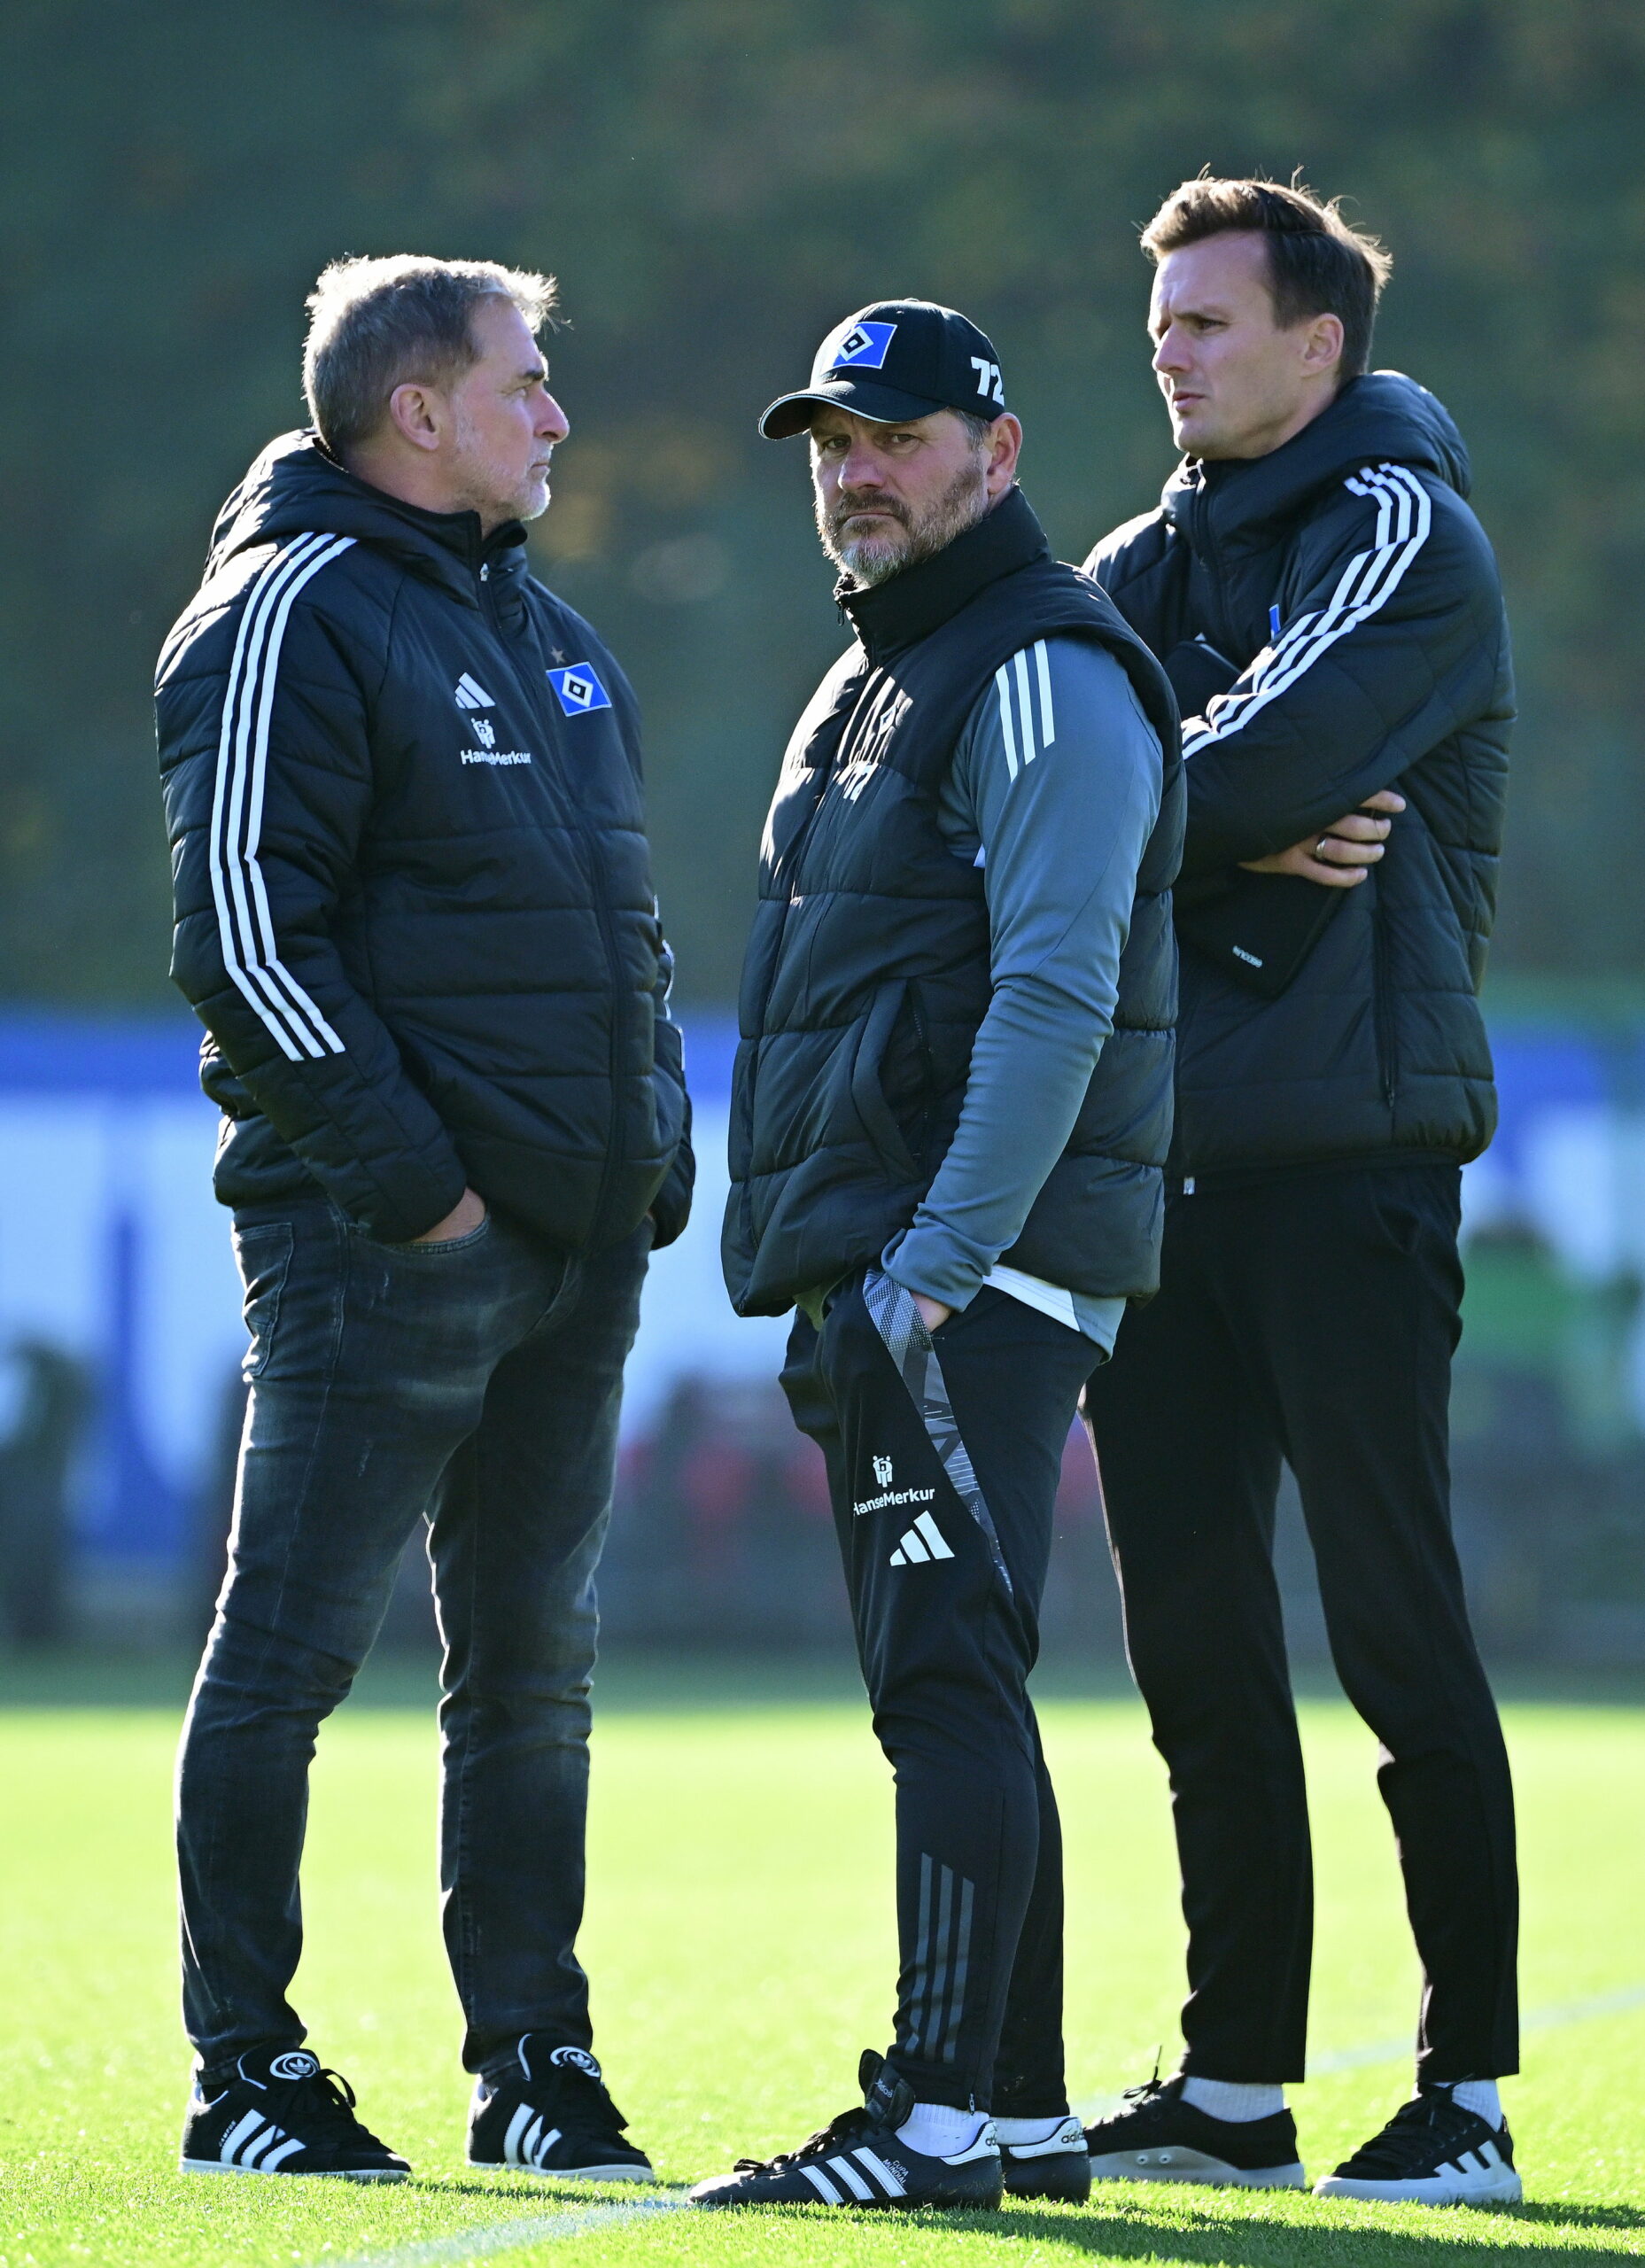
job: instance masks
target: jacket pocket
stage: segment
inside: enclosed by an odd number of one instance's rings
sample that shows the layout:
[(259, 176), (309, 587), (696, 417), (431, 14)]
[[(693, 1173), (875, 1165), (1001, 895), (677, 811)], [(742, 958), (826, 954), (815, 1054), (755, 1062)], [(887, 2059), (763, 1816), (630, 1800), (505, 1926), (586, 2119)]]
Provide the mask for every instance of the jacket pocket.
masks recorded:
[(275, 1335), (295, 1242), (291, 1223), (276, 1222), (235, 1229), (234, 1237), (236, 1255), (244, 1289), (243, 1313), (251, 1341), (242, 1364), (242, 1376), (250, 1384), (264, 1373), (272, 1356)]
[(886, 1099), (879, 1073), (907, 992), (906, 980), (896, 980), (878, 988), (860, 1035), (851, 1070), (850, 1089), (852, 1103), (873, 1147), (900, 1178), (918, 1180), (919, 1169), (896, 1117)]

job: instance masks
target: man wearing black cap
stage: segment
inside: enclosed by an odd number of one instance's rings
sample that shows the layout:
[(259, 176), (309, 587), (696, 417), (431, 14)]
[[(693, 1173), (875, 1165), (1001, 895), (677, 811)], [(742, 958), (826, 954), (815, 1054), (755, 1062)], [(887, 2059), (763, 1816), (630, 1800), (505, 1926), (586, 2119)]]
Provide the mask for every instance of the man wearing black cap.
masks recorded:
[(1154, 1290), (1169, 1122), (1176, 971), (1168, 903), (1183, 827), (1176, 709), (1164, 673), (1092, 581), (1055, 562), (1014, 478), (1021, 438), (992, 344), (959, 314), (918, 300), (867, 307), (824, 341), (808, 388), (774, 403), (761, 423), (769, 438), (809, 431), (819, 530), (857, 640), (826, 677), (791, 739), (764, 838), (759, 906), (745, 967), (724, 1257), (733, 1302), (745, 1314), (797, 1310), (783, 1379), (797, 1424), (823, 1447), (875, 1729), (896, 1771), (900, 1978), (893, 2047), (863, 2057), (865, 2101), (796, 2151), (699, 2186), (700, 2204), (814, 2202), (849, 2206), (991, 2205), (1001, 2193), (1082, 2197), (1090, 2179), (1082, 2130), (1068, 2112), (1061, 2050), (1061, 1851), (1055, 1804), (1028, 1693), (1061, 1454), (1085, 1379), (1106, 1356), (1126, 1302)]

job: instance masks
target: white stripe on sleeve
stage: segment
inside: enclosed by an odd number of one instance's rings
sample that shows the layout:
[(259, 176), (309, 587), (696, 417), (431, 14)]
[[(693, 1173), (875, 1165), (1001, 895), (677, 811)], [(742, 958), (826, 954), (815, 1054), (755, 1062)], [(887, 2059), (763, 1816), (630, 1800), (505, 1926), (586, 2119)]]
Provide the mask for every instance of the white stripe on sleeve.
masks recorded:
[(1032, 709), (1030, 702), (1027, 650), (1020, 649), (1014, 656), (1014, 670), (1018, 697), (1018, 709), (1021, 732), (1022, 760), (1025, 768), (1038, 752), (1036, 743)]
[(1048, 750), (1055, 741), (1055, 726), (1047, 648), (1045, 641), (1040, 640), (1034, 648), (1036, 667), (1040, 709), (1042, 745)]
[(1001, 729), (1009, 775), (1014, 782), (1020, 767), (1011, 709), (1010, 689), (1006, 665), (1002, 665), (996, 672), (996, 682), (998, 702)]
[(1365, 468), (1344, 484), (1352, 493), (1376, 500), (1378, 514), (1373, 543), (1350, 559), (1326, 608), (1299, 617), (1258, 661), (1246, 690), (1218, 695), (1208, 704), (1203, 727), (1184, 741), (1184, 757), (1233, 737), (1268, 704), (1294, 684), (1332, 645), (1379, 610), (1390, 598), (1428, 537), (1432, 524), (1432, 501), (1420, 481), (1406, 468), (1386, 464)]
[(210, 873), (226, 971), (291, 1061), (345, 1052), (343, 1042), (279, 958), (263, 877), (258, 860), (270, 725), (280, 652), (292, 603), (302, 588), (321, 569), (353, 545), (353, 538), (310, 534), (296, 538), (260, 571), (248, 595), (237, 633), (224, 706), (212, 816)]

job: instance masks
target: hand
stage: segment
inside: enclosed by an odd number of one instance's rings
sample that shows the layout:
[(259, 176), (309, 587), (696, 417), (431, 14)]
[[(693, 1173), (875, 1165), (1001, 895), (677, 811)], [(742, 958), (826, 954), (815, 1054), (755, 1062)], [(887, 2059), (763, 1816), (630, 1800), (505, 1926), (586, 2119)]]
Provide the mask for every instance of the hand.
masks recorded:
[(916, 1306), (928, 1332), (932, 1333), (948, 1319), (953, 1311), (951, 1308), (928, 1296), (916, 1293), (914, 1297)]
[(1392, 789), (1373, 794), (1362, 807), (1334, 822), (1322, 834), (1266, 858), (1241, 863), (1250, 872), (1288, 874), (1339, 889), (1351, 889), (1363, 881), (1369, 869), (1382, 858), (1393, 814), (1404, 811), (1406, 800)]
[(465, 1235), (478, 1228), (488, 1216), (485, 1200), (470, 1187), (466, 1186), (456, 1206), (443, 1220), (411, 1241), (419, 1244), (442, 1243)]

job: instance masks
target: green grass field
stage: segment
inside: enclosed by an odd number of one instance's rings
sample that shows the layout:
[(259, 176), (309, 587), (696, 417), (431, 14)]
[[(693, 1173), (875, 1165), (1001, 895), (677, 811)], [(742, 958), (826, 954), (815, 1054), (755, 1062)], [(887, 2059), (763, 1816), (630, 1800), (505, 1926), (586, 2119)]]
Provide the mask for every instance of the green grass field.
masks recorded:
[[(1480, 2253), (1505, 2264), (1645, 2256), (1645, 1999), (1596, 2013), (1590, 2005), (1645, 1984), (1645, 1706), (1519, 1699), (1508, 1709), (1525, 1835), (1525, 2006), (1548, 2017), (1527, 2033), (1525, 2075), (1507, 2090), (1531, 2202), (1494, 2217), (1199, 2190), (1105, 2186), (1090, 2209), (1012, 2207), (997, 2215), (902, 2219), (812, 2210), (779, 2217), (604, 2212), (609, 2196), (465, 2171), (456, 2009), (438, 1947), (433, 1864), (435, 1744), (431, 1711), (410, 1705), (403, 1674), (380, 1675), (326, 1731), (316, 1771), (306, 1882), (310, 1949), (298, 1987), (315, 2047), (356, 2083), (368, 2120), (414, 2161), (419, 2179), (398, 2189), (177, 2176), (174, 2168), (187, 2062), (176, 2021), (167, 1807), (176, 1707), (134, 1695), (106, 1707), (51, 1705), (50, 1681), (0, 1678), (0, 2268), (82, 2263), (412, 2264), (556, 2251), (579, 2261), (868, 2264), (1234, 2263), (1251, 2268), (1416, 2268)], [(886, 2044), (892, 1982), (888, 1778), (849, 1687), (809, 1676), (788, 1699), (780, 1676), (615, 1671), (601, 1689), (586, 1957), (594, 1978), (598, 2043), (616, 2094), (670, 2184), (795, 2140), (849, 2101), (858, 2048)], [(1111, 2098), (1175, 2048), (1181, 1937), (1162, 1775), (1133, 1701), (1121, 1697), (1046, 1703), (1045, 1728), (1068, 1827), (1071, 2072), (1077, 2104)], [(1368, 2058), (1411, 2031), (1416, 1983), (1368, 1736), (1340, 1704), (1316, 1701), (1305, 1713), (1321, 1893), (1313, 2045), (1326, 2070), (1295, 2098), (1309, 2170), (1325, 2169), (1391, 2110), (1408, 2085), (1402, 2057)]]

